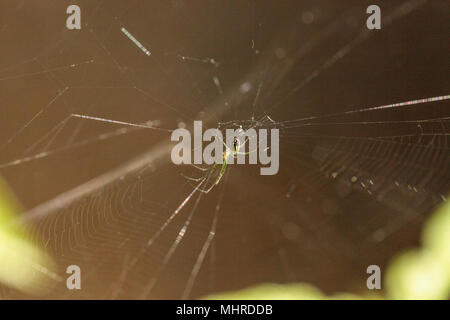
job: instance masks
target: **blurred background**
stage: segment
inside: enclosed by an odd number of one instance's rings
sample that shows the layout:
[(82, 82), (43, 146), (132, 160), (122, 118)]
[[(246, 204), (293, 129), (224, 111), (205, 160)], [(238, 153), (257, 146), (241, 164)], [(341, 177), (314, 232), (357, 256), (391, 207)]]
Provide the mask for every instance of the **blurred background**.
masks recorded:
[[(0, 298), (127, 299), (199, 298), (246, 288), (263, 283), (286, 284), (308, 283), (319, 298), (345, 292), (364, 297), (375, 294), (366, 288), (367, 266), (375, 264), (384, 272), (397, 253), (423, 245), (422, 228), (432, 213), (446, 203), (450, 186), (448, 76), (449, 1), (376, 1), (381, 9), (381, 30), (366, 29), (366, 9), (372, 1), (91, 1), (0, 1), (0, 173), (3, 178), (0, 235), (8, 244), (0, 248)], [(261, 176), (257, 165), (229, 165), (223, 179), (209, 194), (200, 193), (183, 175), (198, 176), (200, 171), (188, 166), (174, 166), (170, 159), (170, 130), (191, 126), (194, 120), (203, 120), (206, 127), (232, 128), (237, 126), (280, 129), (280, 172), (274, 176)], [(81, 8), (81, 30), (66, 29), (66, 8), (73, 3)], [(77, 264), (81, 270), (81, 290), (66, 289), (66, 267)], [(435, 265), (428, 257), (419, 271), (433, 269), (439, 283), (448, 283), (448, 264)], [(442, 228), (439, 251), (446, 262), (449, 229)], [(148, 57), (120, 29), (125, 28), (152, 54)], [(418, 295), (387, 292), (383, 281), (381, 296), (410, 298)], [(438, 294), (430, 293), (429, 297), (444, 299), (448, 289), (440, 288)], [(402, 278), (392, 263), (392, 279)], [(153, 128), (134, 127), (126, 124), (147, 124)]]

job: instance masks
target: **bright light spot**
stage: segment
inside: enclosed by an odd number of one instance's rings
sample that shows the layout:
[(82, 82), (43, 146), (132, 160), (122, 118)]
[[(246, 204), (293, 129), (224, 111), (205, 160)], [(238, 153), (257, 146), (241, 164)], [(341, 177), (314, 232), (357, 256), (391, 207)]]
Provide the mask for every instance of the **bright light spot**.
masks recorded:
[(241, 84), (240, 88), (240, 92), (242, 93), (246, 93), (250, 91), (252, 87), (250, 83), (248, 82), (243, 82), (245, 83)]

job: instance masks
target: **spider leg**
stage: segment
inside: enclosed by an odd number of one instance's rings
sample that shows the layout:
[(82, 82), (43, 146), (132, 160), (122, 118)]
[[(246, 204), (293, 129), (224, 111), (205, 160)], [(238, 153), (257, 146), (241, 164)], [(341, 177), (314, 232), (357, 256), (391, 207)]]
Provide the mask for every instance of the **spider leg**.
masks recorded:
[(191, 166), (199, 170), (204, 171), (210, 170), (210, 168), (203, 168), (199, 166), (192, 164), (190, 164)]
[[(240, 156), (241, 155), (247, 155), (252, 153), (257, 152), (258, 149), (257, 148), (248, 152), (241, 152), (237, 150), (233, 152), (233, 155), (235, 159), (239, 153)], [(245, 150), (245, 145), (246, 145), (250, 138), (248, 137), (247, 137), (242, 145), (239, 146), (239, 149), (243, 147), (244, 147)]]
[(218, 176), (214, 183), (206, 190), (207, 192), (205, 193), (207, 193), (213, 189), (220, 181), (224, 174), (227, 166), (227, 162), (225, 160), (224, 162), (221, 166), (221, 168)]
[(225, 172), (227, 166), (227, 162), (225, 160), (224, 163), (222, 165), (218, 164), (214, 165), (210, 172), (211, 173), (208, 173), (206, 178), (204, 179), (209, 179), (209, 178), (214, 171), (217, 170), (218, 166), (221, 166), (221, 168), (218, 176), (214, 182), (207, 189), (203, 189), (199, 188), (198, 190), (201, 192), (205, 193), (209, 193), (220, 181)]
[[(208, 193), (215, 187), (216, 183), (214, 183), (210, 185), (207, 189), (203, 188), (198, 188), (198, 192), (199, 191), (206, 194)], [(206, 177), (205, 179), (207, 179)]]
[(199, 191), (206, 194), (210, 192), (213, 188), (215, 185), (216, 184), (212, 184), (208, 189), (203, 189), (199, 188), (198, 191)]
[(204, 179), (209, 179), (210, 176), (216, 168), (216, 166), (211, 167), (207, 168), (203, 168), (195, 165), (193, 164), (189, 164), (199, 170), (204, 171), (209, 171), (202, 176), (198, 178), (189, 177), (183, 174), (181, 175), (184, 177), (189, 180), (196, 182), (198, 182)]
[(206, 178), (205, 176), (204, 176), (197, 178), (190, 177), (186, 176), (183, 174), (182, 175), (183, 177), (191, 181), (198, 182)]
[(219, 183), (225, 172), (227, 167), (227, 163), (225, 160), (221, 167), (221, 169), (219, 173), (219, 175), (215, 182), (215, 186), (216, 185)]
[(238, 151), (234, 152), (234, 156), (236, 159), (236, 155), (246, 155), (256, 152), (256, 150), (251, 150), (253, 151), (245, 152), (240, 152)]
[[(184, 178), (191, 181), (198, 182), (205, 180), (209, 180), (209, 179), (211, 175), (215, 169), (215, 166), (211, 168), (202, 168), (191, 164), (191, 166), (193, 166), (196, 168), (201, 170), (202, 171), (208, 171), (208, 170), (210, 171), (201, 176), (197, 178), (187, 176), (183, 174), (181, 174)], [(202, 188), (197, 189), (202, 192), (204, 192)]]

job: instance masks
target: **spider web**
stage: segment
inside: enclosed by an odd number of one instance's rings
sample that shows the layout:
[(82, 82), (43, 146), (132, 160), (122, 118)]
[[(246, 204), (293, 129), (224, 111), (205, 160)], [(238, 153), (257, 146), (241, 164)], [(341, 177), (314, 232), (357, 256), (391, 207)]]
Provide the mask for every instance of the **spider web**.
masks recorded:
[[(0, 83), (1, 96), (0, 169), (26, 208), (18, 220), (29, 228), (31, 240), (51, 254), (57, 266), (45, 272), (49, 279), (38, 296), (48, 298), (196, 298), (219, 291), (239, 289), (255, 283), (309, 281), (326, 291), (365, 289), (365, 268), (372, 263), (383, 267), (398, 250), (417, 243), (421, 224), (435, 207), (445, 200), (449, 187), (449, 87), (444, 44), (448, 37), (448, 3), (414, 0), (393, 4), (382, 0), (382, 31), (369, 31), (365, 26), (367, 2), (347, 5), (337, 1), (234, 2), (178, 1), (159, 3), (136, 1), (77, 1), (82, 11), (82, 30), (69, 32), (64, 25), (66, 3), (58, 1), (3, 3), (0, 41), (7, 44), (1, 54)], [(174, 166), (170, 160), (170, 132), (179, 127), (190, 127), (194, 120), (201, 120), (209, 128), (278, 128), (280, 132), (280, 172), (274, 176), (259, 176), (259, 166), (230, 164), (220, 183), (208, 194), (199, 192), (203, 182), (193, 184), (182, 176), (197, 173), (191, 166)], [(65, 282), (67, 265), (79, 265), (82, 272), (82, 290), (67, 290)], [(0, 298), (29, 297), (19, 292), (0, 285)], [(146, 54), (124, 34), (123, 27), (151, 54)]]

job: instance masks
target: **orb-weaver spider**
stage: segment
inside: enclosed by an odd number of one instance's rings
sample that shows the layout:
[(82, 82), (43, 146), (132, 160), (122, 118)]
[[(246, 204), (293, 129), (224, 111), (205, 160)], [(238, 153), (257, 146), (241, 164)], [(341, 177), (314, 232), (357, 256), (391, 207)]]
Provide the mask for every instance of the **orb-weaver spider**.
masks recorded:
[(204, 168), (191, 164), (195, 168), (201, 171), (205, 172), (205, 174), (198, 178), (194, 178), (183, 175), (186, 179), (197, 182), (202, 181), (208, 181), (217, 170), (220, 170), (213, 184), (206, 189), (202, 188), (198, 188), (199, 191), (205, 193), (209, 193), (221, 180), (226, 171), (228, 163), (230, 157), (237, 158), (237, 155), (240, 154), (244, 155), (248, 154), (253, 151), (247, 152), (239, 152), (239, 149), (244, 146), (247, 140), (240, 144), (239, 140), (235, 137), (231, 148), (225, 145), (225, 150), (222, 155), (222, 163), (216, 163), (212, 165), (208, 168)]

